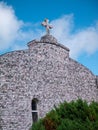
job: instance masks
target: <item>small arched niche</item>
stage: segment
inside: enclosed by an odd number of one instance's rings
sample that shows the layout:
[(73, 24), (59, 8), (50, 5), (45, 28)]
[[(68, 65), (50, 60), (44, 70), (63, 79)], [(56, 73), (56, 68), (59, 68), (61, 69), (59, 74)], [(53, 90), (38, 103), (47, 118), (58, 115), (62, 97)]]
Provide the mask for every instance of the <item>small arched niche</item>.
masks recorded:
[(38, 105), (37, 107), (38, 101), (38, 99), (34, 98), (31, 103), (32, 113), (32, 117), (33, 123), (37, 122), (38, 120), (38, 107), (37, 109)]

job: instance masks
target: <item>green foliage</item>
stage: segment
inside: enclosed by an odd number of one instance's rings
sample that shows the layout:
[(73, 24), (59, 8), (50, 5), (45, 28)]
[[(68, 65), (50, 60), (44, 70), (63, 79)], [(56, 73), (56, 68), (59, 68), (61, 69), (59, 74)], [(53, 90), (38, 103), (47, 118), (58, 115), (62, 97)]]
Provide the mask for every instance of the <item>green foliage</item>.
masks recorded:
[(76, 101), (72, 101), (69, 103), (65, 102), (61, 104), (57, 107), (56, 107), (46, 115), (46, 117), (38, 121), (37, 123), (33, 124), (31, 130), (98, 130), (98, 103), (94, 102), (92, 102), (92, 103), (88, 105), (89, 104), (85, 101), (81, 101), (83, 100), (79, 99)]
[(43, 120), (41, 118), (39, 121), (33, 124), (31, 129), (29, 130), (45, 130), (45, 126), (43, 124)]

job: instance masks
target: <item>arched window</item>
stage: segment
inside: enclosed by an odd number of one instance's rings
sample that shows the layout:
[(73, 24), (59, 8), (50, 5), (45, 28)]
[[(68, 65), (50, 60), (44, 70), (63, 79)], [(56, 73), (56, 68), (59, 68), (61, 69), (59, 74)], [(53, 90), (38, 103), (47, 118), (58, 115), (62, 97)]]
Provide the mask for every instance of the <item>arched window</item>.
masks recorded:
[(37, 104), (38, 100), (37, 99), (33, 99), (32, 102), (31, 106), (32, 108), (32, 117), (33, 123), (37, 121), (38, 119), (38, 115)]

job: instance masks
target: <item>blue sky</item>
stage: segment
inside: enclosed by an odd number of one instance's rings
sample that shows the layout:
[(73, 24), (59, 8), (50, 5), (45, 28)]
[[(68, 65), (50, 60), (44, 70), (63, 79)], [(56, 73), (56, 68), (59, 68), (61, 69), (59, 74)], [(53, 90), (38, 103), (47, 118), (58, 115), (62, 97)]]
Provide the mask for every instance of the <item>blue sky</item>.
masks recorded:
[(53, 29), (51, 30), (51, 34), (55, 36), (58, 40), (58, 42), (59, 42), (70, 48), (70, 57), (78, 61), (90, 69), (94, 74), (98, 75), (98, 44), (98, 0), (0, 0), (0, 54), (3, 54), (10, 51), (23, 49), (27, 48), (27, 42), (34, 39), (40, 39), (41, 36), (45, 34), (45, 30), (42, 26), (41, 28), (41, 22), (45, 19), (43, 18), (48, 18), (53, 26)]

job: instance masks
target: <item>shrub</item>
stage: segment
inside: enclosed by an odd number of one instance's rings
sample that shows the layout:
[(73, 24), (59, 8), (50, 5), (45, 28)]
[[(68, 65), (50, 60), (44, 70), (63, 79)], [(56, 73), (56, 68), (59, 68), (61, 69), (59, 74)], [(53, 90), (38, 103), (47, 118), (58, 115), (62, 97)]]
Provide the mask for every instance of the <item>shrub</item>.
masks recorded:
[(76, 100), (78, 101), (72, 101), (69, 103), (65, 101), (65, 102), (61, 104), (57, 107), (51, 111), (45, 116), (47, 117), (45, 117), (37, 122), (38, 123), (33, 124), (31, 130), (98, 130), (98, 103), (94, 102), (90, 103), (92, 104), (89, 104), (89, 106), (87, 102), (80, 99)]

